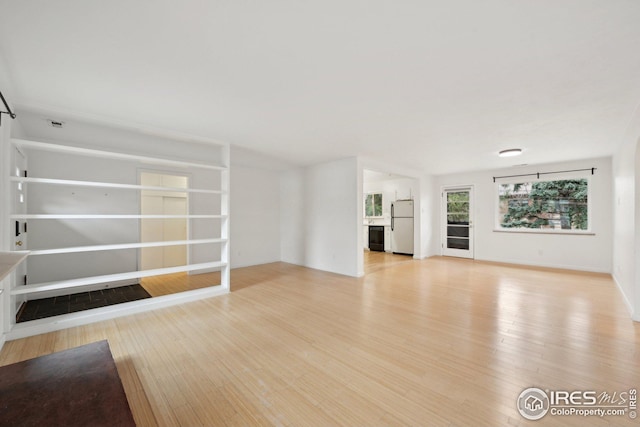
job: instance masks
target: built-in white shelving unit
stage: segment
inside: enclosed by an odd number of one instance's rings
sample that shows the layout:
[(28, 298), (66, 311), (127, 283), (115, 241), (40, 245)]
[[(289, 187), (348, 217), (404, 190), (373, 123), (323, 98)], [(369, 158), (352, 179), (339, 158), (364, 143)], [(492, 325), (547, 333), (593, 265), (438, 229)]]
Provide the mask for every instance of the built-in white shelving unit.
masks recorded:
[(155, 276), (166, 274), (192, 271), (210, 268), (217, 268), (224, 267), (226, 263), (218, 262), (211, 262), (207, 263), (194, 264), (177, 267), (171, 267), (123, 273), (97, 276), (86, 277), (78, 279), (72, 279), (48, 282), (17, 287), (12, 290), (12, 295), (29, 294), (34, 294), (40, 292), (70, 288), (75, 288), (87, 285), (112, 282), (120, 280), (133, 279)]
[[(152, 155), (130, 152), (124, 143), (108, 149), (90, 144), (32, 141), (13, 138), (3, 152), (12, 160), (15, 156), (12, 150), (18, 150), (26, 158), (28, 174), (13, 164), (8, 164), (9, 176), (4, 179), (14, 200), (8, 216), (17, 233), (24, 227), (25, 246), (18, 249), (31, 251), (27, 260), (27, 278), (32, 275), (31, 269), (38, 269), (38, 276), (43, 276), (43, 266), (56, 264), (63, 261), (46, 261), (47, 257), (78, 257), (77, 265), (85, 272), (92, 269), (87, 257), (95, 261), (96, 273), (75, 277), (73, 271), (66, 277), (22, 283), (16, 277), (9, 291), (12, 298), (35, 299), (53, 292), (79, 292), (101, 284), (108, 286), (142, 278), (182, 272), (191, 273), (220, 271), (220, 283), (214, 285), (209, 293), (203, 290), (187, 291), (198, 297), (229, 292), (229, 148), (227, 144), (212, 145), (184, 142), (185, 149), (181, 151), (167, 143)], [(185, 194), (188, 201), (188, 214), (140, 214), (141, 194), (146, 191), (164, 194)], [(140, 220), (167, 220), (186, 219), (188, 234), (186, 239), (142, 242)], [(166, 248), (184, 246), (188, 248), (187, 262), (183, 265), (159, 268), (140, 269), (139, 253), (143, 248)], [(138, 181), (142, 170), (189, 175), (189, 185), (185, 187), (143, 185)], [(50, 233), (53, 237), (47, 247), (31, 247), (32, 233)], [(106, 267), (99, 257), (117, 255), (126, 262), (120, 264), (112, 262), (114, 271), (104, 275)], [(113, 241), (118, 235), (118, 221), (134, 232), (128, 233), (125, 241)], [(105, 179), (110, 164), (114, 167), (113, 180)], [(13, 327), (22, 327), (15, 324), (15, 304), (11, 304)], [(55, 169), (56, 159), (63, 159), (66, 165)], [(169, 306), (173, 296), (159, 297)], [(72, 267), (74, 260), (64, 258), (64, 262)], [(75, 162), (78, 166), (77, 170), (67, 167)], [(185, 300), (184, 296), (176, 296), (174, 300)], [(193, 153), (189, 153), (190, 144), (195, 147)], [(45, 167), (33, 167), (33, 162)], [(98, 236), (107, 236), (103, 242)], [(208, 158), (209, 148), (213, 154)]]
[(206, 164), (206, 163), (176, 160), (162, 158), (145, 155), (130, 154), (126, 153), (78, 147), (73, 145), (69, 145), (49, 143), (32, 141), (13, 138), (12, 145), (21, 147), (37, 149), (45, 151), (52, 151), (96, 157), (145, 162), (143, 163), (167, 166), (174, 166), (192, 168), (198, 168), (214, 170), (227, 170), (227, 166)]

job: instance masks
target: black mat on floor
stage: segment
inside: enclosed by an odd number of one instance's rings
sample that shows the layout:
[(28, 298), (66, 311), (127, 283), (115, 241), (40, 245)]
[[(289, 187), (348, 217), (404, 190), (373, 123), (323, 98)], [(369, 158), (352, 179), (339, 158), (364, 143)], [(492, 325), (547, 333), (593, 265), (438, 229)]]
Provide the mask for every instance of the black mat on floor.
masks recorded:
[(16, 321), (18, 323), (64, 314), (112, 305), (141, 299), (150, 298), (151, 296), (142, 286), (137, 284), (126, 286), (102, 289), (93, 291), (40, 299), (28, 301), (20, 312)]

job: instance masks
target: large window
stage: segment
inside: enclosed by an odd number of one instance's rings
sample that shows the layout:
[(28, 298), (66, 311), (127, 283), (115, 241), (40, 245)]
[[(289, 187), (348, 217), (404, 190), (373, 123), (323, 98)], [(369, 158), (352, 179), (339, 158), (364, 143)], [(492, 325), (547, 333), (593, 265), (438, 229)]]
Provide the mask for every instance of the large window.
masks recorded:
[(550, 231), (566, 231), (589, 230), (588, 188), (589, 184), (588, 178), (574, 179), (512, 183), (504, 183), (498, 184), (499, 203), (498, 210), (498, 228), (504, 230), (515, 230), (534, 229)]

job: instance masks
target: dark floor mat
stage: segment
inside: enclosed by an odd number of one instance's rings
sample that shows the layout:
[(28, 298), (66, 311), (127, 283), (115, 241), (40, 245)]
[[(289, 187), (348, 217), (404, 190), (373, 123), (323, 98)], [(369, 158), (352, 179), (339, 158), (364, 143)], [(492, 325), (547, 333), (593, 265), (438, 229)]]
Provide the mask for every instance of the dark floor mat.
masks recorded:
[(137, 284), (126, 286), (102, 289), (93, 291), (40, 299), (27, 301), (21, 310), (17, 317), (17, 323), (23, 322), (91, 309), (132, 301), (148, 298), (152, 296), (141, 286)]

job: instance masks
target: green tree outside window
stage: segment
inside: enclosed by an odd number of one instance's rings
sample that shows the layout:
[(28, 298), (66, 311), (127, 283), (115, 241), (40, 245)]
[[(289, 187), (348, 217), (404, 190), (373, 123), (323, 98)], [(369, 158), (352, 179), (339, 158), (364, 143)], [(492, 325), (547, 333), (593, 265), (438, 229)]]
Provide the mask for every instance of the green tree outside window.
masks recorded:
[(365, 217), (378, 217), (382, 216), (382, 193), (372, 193), (366, 195), (365, 200)]
[(500, 227), (507, 228), (551, 229), (572, 230), (588, 230), (588, 179), (574, 179), (570, 180), (547, 181), (528, 183), (521, 183), (499, 184), (499, 201)]

